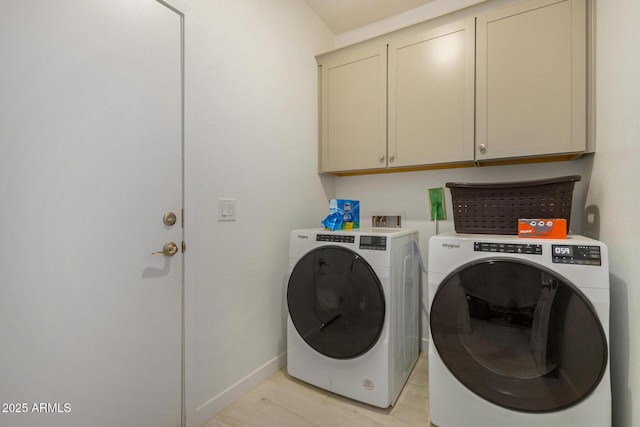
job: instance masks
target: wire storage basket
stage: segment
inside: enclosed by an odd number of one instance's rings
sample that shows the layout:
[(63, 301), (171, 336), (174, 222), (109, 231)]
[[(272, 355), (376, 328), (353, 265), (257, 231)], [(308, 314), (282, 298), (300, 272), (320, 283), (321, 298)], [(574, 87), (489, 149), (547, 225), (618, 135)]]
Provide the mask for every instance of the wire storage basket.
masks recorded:
[(567, 229), (568, 233), (571, 213), (573, 191), (576, 182), (581, 180), (580, 175), (572, 175), (563, 177), (526, 181), (495, 183), (446, 183), (446, 187), (451, 191), (455, 231), (459, 233), (500, 234), (507, 234), (514, 235), (518, 233), (518, 219), (530, 218), (549, 219), (566, 218)]

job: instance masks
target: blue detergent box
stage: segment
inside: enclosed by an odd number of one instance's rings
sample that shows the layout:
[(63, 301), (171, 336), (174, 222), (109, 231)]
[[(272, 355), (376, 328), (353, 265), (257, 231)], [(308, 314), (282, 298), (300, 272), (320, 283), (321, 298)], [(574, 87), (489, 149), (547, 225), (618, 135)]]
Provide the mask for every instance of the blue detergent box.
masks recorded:
[(331, 199), (329, 202), (329, 214), (321, 223), (322, 227), (327, 230), (334, 231), (339, 230), (358, 229), (360, 224), (359, 205), (359, 201), (355, 200), (339, 199)]

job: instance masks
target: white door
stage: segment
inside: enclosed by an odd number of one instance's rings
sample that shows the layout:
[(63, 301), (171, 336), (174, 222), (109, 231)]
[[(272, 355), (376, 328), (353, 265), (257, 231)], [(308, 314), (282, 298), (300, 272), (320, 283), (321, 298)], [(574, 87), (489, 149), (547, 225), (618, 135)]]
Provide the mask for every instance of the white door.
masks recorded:
[[(180, 15), (156, 0), (3, 0), (0, 15), (0, 315), (0, 426), (179, 426), (181, 422), (182, 250), (174, 256), (150, 253), (162, 250), (164, 242), (182, 243), (182, 20)], [(163, 223), (164, 212), (174, 212), (179, 220), (172, 227)]]

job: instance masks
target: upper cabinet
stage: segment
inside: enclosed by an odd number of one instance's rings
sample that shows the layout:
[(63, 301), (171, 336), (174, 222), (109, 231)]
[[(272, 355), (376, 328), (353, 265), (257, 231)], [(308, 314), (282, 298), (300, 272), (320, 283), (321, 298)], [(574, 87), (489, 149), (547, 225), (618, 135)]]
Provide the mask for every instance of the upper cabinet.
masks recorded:
[(477, 160), (582, 152), (586, 151), (586, 75), (587, 69), (586, 52), (586, 9), (584, 0), (533, 0), (490, 11), (477, 17), (477, 49), (476, 156)]
[(378, 49), (370, 50), (332, 59), (321, 64), (321, 157), (320, 168), (321, 172), (333, 172), (383, 168), (387, 167), (387, 152), (386, 134), (387, 130), (386, 75), (387, 58), (386, 45)]
[(587, 151), (587, 19), (586, 0), (527, 0), (480, 12), (462, 20), (437, 26), (427, 23), (393, 33), (368, 42), (317, 57), (321, 72), (321, 113), (320, 172), (337, 173), (371, 172), (468, 165), (556, 156), (578, 155)]
[(474, 160), (474, 49), (475, 32), (473, 19), (466, 19), (408, 39), (389, 44), (388, 83), (388, 147), (389, 167), (404, 167)]

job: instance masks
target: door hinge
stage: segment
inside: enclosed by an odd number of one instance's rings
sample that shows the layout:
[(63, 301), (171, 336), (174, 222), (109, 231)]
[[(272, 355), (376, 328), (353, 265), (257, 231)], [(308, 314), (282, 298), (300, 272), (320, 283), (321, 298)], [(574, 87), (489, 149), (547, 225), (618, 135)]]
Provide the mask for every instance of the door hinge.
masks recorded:
[(182, 253), (184, 253), (186, 249), (186, 245), (184, 241), (182, 241)]

